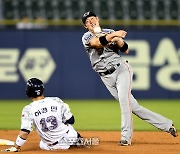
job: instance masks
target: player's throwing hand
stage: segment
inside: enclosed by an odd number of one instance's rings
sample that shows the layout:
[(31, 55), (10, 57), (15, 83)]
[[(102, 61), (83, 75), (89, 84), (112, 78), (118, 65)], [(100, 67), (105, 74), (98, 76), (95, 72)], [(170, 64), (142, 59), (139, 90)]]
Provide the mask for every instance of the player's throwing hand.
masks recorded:
[(116, 36), (118, 36), (122, 38), (126, 38), (125, 37), (127, 33), (127, 32), (123, 30), (118, 30), (120, 31), (116, 31), (114, 32)]

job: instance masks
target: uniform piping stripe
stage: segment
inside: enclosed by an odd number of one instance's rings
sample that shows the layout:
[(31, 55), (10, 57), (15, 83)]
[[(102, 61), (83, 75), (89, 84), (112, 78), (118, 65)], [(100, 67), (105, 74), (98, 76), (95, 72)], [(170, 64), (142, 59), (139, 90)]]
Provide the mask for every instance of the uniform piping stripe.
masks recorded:
[(130, 69), (126, 63), (124, 61), (124, 63), (128, 69), (129, 74), (130, 78), (130, 83), (128, 93), (128, 100), (129, 108), (131, 115), (131, 137), (130, 141), (132, 139), (133, 125), (132, 111), (132, 109), (130, 103), (130, 96), (131, 92), (130, 91), (132, 83), (132, 77), (130, 71)]

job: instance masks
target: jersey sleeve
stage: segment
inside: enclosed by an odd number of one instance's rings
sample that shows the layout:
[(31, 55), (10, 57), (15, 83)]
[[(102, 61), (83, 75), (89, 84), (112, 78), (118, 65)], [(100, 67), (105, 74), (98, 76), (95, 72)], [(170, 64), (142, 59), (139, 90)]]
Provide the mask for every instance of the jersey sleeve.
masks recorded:
[(92, 37), (94, 37), (94, 35), (93, 35), (89, 32), (85, 33), (82, 37), (82, 42), (86, 50), (87, 49), (89, 48), (89, 44)]
[(68, 104), (64, 103), (63, 102), (62, 111), (62, 119), (64, 123), (71, 118), (73, 114), (70, 112), (70, 109)]
[(31, 107), (29, 106), (25, 106), (23, 110), (22, 109), (21, 122), (21, 129), (25, 129), (31, 131), (33, 130), (32, 125), (33, 127), (33, 115), (31, 111)]

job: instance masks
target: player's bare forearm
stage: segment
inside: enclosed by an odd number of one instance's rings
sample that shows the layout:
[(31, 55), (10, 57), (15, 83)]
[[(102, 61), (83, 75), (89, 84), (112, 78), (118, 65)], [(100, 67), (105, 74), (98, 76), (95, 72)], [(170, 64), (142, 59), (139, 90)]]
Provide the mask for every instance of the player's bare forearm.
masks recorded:
[(116, 31), (110, 34), (107, 34), (106, 37), (107, 41), (111, 42), (113, 38), (117, 37), (121, 38), (125, 38), (125, 37), (127, 33), (127, 32), (123, 30), (118, 30), (120, 31)]
[(26, 140), (27, 139), (29, 134), (27, 132), (20, 130), (19, 135), (20, 137)]
[(124, 44), (124, 43), (123, 39), (118, 37), (114, 37), (111, 42), (115, 42), (118, 46), (120, 49)]
[[(27, 132), (20, 130), (19, 135), (19, 137), (23, 139), (24, 140), (26, 140), (27, 139), (29, 134)], [(20, 149), (20, 145), (19, 147), (15, 142), (15, 146), (14, 144), (15, 148)]]
[[(109, 42), (113, 42), (117, 40), (115, 39), (124, 38), (126, 36), (127, 32), (123, 30), (118, 30), (120, 31), (116, 31), (110, 34), (106, 34), (105, 37), (105, 39)], [(93, 37), (90, 41), (90, 46), (92, 47), (99, 48), (103, 48), (104, 47), (100, 41), (98, 35), (97, 37)]]
[(92, 47), (97, 48), (103, 48), (103, 47), (99, 40), (99, 37), (94, 37), (90, 40), (90, 44), (88, 44)]
[[(124, 40), (123, 39), (118, 37), (114, 37), (112, 40), (112, 42), (115, 42), (118, 46), (121, 50), (125, 44)], [(126, 47), (128, 48), (123, 51), (124, 54), (128, 54), (129, 53), (128, 46)], [(126, 44), (127, 44), (127, 43), (126, 42)]]
[[(121, 38), (117, 41), (117, 45), (121, 48), (125, 45), (125, 43)], [(128, 54), (129, 53), (129, 49), (127, 47), (126, 51), (123, 51), (124, 54)]]
[(28, 136), (28, 133), (24, 131), (20, 130), (19, 134), (14, 145), (14, 146), (11, 147), (3, 150), (1, 151), (6, 152), (18, 152), (22, 149), (20, 149), (21, 147), (25, 142)]

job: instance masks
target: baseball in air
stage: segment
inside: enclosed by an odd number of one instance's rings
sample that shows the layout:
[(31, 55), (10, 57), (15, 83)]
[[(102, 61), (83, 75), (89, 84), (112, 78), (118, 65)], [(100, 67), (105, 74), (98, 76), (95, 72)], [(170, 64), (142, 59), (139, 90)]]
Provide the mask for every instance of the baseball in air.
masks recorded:
[(94, 33), (98, 33), (101, 32), (101, 28), (99, 27), (95, 27), (94, 29)]

